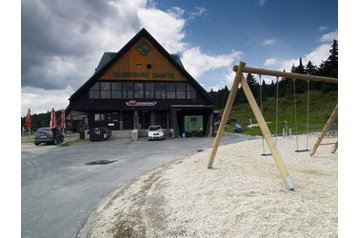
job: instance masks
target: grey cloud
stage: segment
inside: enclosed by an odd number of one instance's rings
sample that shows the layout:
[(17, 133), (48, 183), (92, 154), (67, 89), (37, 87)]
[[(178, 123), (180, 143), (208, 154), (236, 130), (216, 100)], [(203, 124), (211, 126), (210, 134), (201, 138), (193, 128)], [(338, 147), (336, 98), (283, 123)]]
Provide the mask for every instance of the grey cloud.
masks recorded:
[[(120, 36), (120, 33), (124, 33), (128, 32), (132, 33), (133, 29), (138, 30), (140, 24), (136, 14), (136, 8), (127, 9), (124, 1), (117, 2), (113, 1), (91, 0), (63, 0), (59, 1), (53, 0), (27, 0), (22, 2), (21, 9), (21, 62), (22, 86), (40, 87), (47, 89), (60, 89), (69, 85), (77, 87), (91, 76), (96, 65), (95, 65), (102, 53), (114, 49), (106, 49), (117, 39), (104, 39), (105, 36), (112, 37)], [(123, 45), (120, 39), (115, 47), (118, 50)], [(78, 74), (73, 69), (73, 65), (78, 68)], [(73, 70), (69, 72), (65, 72), (66, 69)], [(61, 72), (61, 67), (63, 67), (64, 72)]]

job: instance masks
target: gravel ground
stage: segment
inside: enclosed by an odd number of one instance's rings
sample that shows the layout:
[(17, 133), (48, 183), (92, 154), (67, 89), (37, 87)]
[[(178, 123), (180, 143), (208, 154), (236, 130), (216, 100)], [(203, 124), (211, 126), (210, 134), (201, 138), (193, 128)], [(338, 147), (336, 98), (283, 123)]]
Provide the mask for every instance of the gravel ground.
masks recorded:
[[(295, 191), (287, 190), (271, 156), (261, 156), (262, 150), (262, 140), (251, 140), (228, 145), (220, 146), (214, 164), (214, 169), (208, 170), (207, 165), (211, 148), (156, 169), (138, 179), (121, 191), (116, 191), (101, 204), (89, 219), (86, 225), (80, 233), (78, 237), (338, 237), (338, 151), (334, 154), (330, 153), (332, 146), (320, 146), (313, 157), (309, 157), (309, 152), (296, 153), (296, 140), (294, 136), (290, 138), (278, 138), (277, 145), (290, 174), (296, 179), (297, 187)], [(317, 133), (309, 136), (309, 145), (313, 145), (317, 137)], [(305, 136), (300, 136), (299, 141), (304, 148)], [(325, 142), (335, 142), (337, 138), (325, 139)]]

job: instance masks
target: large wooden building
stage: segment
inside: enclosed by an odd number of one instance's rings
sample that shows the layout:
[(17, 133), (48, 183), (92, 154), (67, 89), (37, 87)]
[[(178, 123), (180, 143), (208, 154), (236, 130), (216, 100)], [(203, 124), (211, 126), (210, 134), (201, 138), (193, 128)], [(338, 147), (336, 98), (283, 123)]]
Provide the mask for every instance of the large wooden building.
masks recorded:
[(66, 112), (76, 111), (86, 115), (89, 128), (102, 127), (107, 127), (112, 130), (129, 129), (146, 129), (151, 125), (160, 125), (164, 128), (171, 129), (177, 137), (184, 132), (184, 117), (189, 116), (198, 116), (203, 119), (202, 135), (212, 135), (214, 106), (212, 97), (207, 92), (185, 69), (178, 55), (170, 54), (143, 28), (117, 53), (108, 52), (104, 53), (93, 76), (88, 79), (69, 99), (70, 103)]

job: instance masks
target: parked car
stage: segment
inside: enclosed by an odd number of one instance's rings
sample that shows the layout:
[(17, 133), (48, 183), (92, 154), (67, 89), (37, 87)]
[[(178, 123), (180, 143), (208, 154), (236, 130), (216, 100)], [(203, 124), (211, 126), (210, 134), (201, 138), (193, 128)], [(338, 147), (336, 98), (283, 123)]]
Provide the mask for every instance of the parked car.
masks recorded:
[(87, 132), (89, 135), (91, 141), (101, 141), (106, 140), (111, 137), (111, 133), (112, 134), (110, 129), (105, 127), (99, 127), (101, 128), (96, 128), (92, 129)]
[(34, 143), (36, 145), (38, 145), (42, 143), (51, 144), (55, 144), (62, 143), (64, 140), (64, 136), (62, 132), (57, 128), (43, 127), (37, 129), (35, 134)]
[(165, 138), (164, 132), (165, 130), (160, 127), (162, 126), (156, 125), (151, 125), (148, 129), (147, 131), (148, 135), (148, 140), (164, 140)]

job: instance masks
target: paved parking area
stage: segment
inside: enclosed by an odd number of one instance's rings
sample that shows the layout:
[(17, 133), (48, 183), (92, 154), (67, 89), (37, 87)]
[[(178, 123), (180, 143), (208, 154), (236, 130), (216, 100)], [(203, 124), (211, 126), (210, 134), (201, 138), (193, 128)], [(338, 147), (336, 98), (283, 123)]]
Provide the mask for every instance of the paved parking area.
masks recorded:
[[(22, 143), (21, 172), (21, 187), (22, 237), (32, 237), (36, 238), (49, 237), (53, 238), (60, 237), (75, 237), (84, 224), (91, 213), (105, 197), (114, 191), (123, 188), (137, 177), (157, 167), (196, 152), (202, 149), (210, 148), (215, 138), (183, 138), (169, 139), (162, 141), (148, 141), (143, 137), (137, 142), (130, 142), (126, 139), (112, 138), (107, 141), (99, 142), (86, 142), (71, 146), (60, 146), (46, 145), (36, 146), (31, 143)], [(228, 134), (223, 137), (222, 143), (226, 144), (255, 138), (238, 134)], [(97, 160), (116, 160), (116, 162), (104, 165), (85, 165)]]

